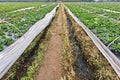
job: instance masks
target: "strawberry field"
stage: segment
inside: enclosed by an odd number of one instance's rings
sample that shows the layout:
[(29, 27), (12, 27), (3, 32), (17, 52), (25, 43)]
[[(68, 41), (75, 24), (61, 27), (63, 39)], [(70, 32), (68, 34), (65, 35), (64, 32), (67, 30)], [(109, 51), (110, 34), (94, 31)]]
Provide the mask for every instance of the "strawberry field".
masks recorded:
[(0, 2), (0, 80), (119, 80), (120, 78), (120, 3), (114, 2), (100, 2), (95, 0), (95, 2), (84, 2), (84, 0), (80, 2), (64, 2), (65, 0), (61, 1), (57, 1), (49, 0), (45, 2), (28, 2), (25, 0), (27, 2)]

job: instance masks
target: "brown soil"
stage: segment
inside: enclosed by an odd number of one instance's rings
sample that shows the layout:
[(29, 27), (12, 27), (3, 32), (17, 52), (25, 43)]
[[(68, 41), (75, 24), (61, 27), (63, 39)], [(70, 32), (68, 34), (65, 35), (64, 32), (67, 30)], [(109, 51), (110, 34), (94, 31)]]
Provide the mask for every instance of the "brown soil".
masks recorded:
[(64, 71), (63, 72), (62, 59), (62, 50), (63, 44), (62, 37), (61, 33), (62, 35), (62, 23), (63, 25), (62, 21), (63, 23), (62, 18), (62, 14), (61, 7), (60, 7), (57, 13), (56, 17), (53, 22), (53, 28), (51, 32), (51, 38), (49, 43), (48, 48), (46, 52), (42, 63), (38, 72), (38, 75), (36, 76), (36, 80), (60, 80), (62, 78)]

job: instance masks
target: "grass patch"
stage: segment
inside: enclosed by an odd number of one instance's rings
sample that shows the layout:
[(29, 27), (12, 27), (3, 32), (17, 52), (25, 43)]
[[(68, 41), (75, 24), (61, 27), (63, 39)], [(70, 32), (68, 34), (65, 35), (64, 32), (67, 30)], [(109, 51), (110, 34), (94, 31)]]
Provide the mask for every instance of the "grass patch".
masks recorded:
[(74, 56), (72, 54), (72, 50), (70, 42), (68, 37), (69, 35), (68, 29), (66, 16), (65, 13), (64, 8), (62, 9), (63, 11), (62, 10), (63, 14), (62, 12), (63, 16), (63, 23), (64, 21), (63, 26), (63, 42), (64, 40), (63, 48), (63, 52), (64, 50), (63, 55), (63, 64), (65, 71), (65, 73), (64, 80), (78, 80), (75, 72), (73, 68), (74, 62)]

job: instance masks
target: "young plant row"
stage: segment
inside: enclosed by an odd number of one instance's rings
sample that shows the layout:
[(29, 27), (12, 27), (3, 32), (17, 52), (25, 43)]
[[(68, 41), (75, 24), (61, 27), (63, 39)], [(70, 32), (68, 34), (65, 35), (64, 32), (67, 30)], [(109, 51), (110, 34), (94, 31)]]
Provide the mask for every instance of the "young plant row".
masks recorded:
[[(43, 3), (44, 4), (40, 3), (31, 3), (33, 4), (29, 3), (26, 3), (26, 7), (24, 3), (21, 4), (21, 6), (19, 3), (16, 4), (19, 4), (19, 5), (15, 5), (13, 3), (14, 7), (12, 6), (12, 7), (11, 11), (9, 12), (8, 13), (9, 10), (5, 12), (7, 13), (4, 13), (4, 11), (5, 7), (4, 6), (6, 5), (3, 6), (4, 8), (0, 8), (1, 11), (2, 9), (3, 13), (0, 13), (0, 21), (5, 21), (3, 22), (11, 20), (12, 18), (16, 18), (25, 14), (23, 13), (29, 10), (41, 8), (47, 6), (51, 4), (47, 4), (47, 5)], [(7, 8), (10, 9), (11, 7), (11, 6), (9, 7)], [(30, 8), (25, 10), (26, 9), (23, 8)], [(15, 10), (14, 8), (16, 6)], [(18, 11), (17, 12), (17, 10), (18, 10)], [(20, 10), (21, 10), (21, 11), (20, 12)]]
[(28, 11), (23, 12), (24, 15), (20, 16), (16, 18), (1, 24), (0, 25), (0, 51), (1, 51), (5, 48), (11, 44), (19, 38), (26, 32), (27, 32), (28, 29), (36, 22), (41, 19), (49, 12), (56, 6), (56, 4), (52, 4), (48, 6), (46, 6), (42, 8), (33, 9)]
[(120, 2), (111, 2), (107, 3), (89, 3), (86, 5), (98, 8), (102, 8), (116, 11), (120, 12)]
[(36, 7), (44, 3), (37, 3), (39, 2), (35, 3), (37, 2), (31, 3), (25, 3), (21, 2), (21, 3), (14, 2), (12, 3), (0, 3), (0, 14), (4, 13), (2, 14), (6, 13), (19, 9), (29, 7)]
[[(87, 12), (86, 10), (80, 9), (79, 5), (73, 4), (66, 4), (66, 5), (81, 21), (95, 34), (96, 34), (97, 37), (107, 46), (114, 40), (118, 37), (120, 36), (120, 30), (119, 32), (120, 28), (120, 25), (110, 20), (103, 17), (98, 16), (95, 14)], [(116, 41), (109, 46), (109, 49), (115, 53), (120, 53), (120, 39), (117, 39)]]
[[(99, 7), (99, 5), (101, 5), (101, 4), (95, 4), (96, 3), (88, 4), (88, 3), (85, 3), (85, 4), (80, 4), (79, 6), (80, 6), (80, 8), (83, 8), (90, 11), (90, 12), (96, 13), (96, 14), (100, 14), (109, 17), (109, 18), (113, 18), (113, 19), (120, 20), (120, 11), (119, 10), (120, 10), (120, 8), (116, 8), (117, 3), (116, 5), (111, 5), (111, 4), (108, 4), (106, 3), (106, 4), (104, 4), (104, 6)], [(112, 8), (109, 9), (109, 8), (104, 7), (106, 6), (106, 4), (112, 6)], [(116, 9), (118, 9), (116, 10)], [(102, 5), (103, 5), (103, 4)], [(94, 5), (94, 6), (93, 5)], [(120, 6), (119, 7), (120, 7)], [(117, 11), (118, 10), (118, 11)]]

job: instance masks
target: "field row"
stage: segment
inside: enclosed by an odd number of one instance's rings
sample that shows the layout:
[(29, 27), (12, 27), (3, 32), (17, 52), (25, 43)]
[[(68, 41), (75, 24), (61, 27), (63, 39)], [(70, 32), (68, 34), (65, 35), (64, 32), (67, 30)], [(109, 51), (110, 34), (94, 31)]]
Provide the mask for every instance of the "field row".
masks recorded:
[[(100, 14), (104, 16), (108, 16), (106, 17), (111, 18), (118, 20), (120, 20), (120, 7), (119, 9), (120, 6), (117, 4), (112, 5), (114, 4), (107, 4), (103, 3), (99, 4), (100, 3), (96, 4), (91, 3), (93, 4), (88, 3), (90, 4), (86, 3), (83, 3), (85, 4), (81, 4), (79, 5), (80, 9), (84, 9), (88, 11), (89, 12), (96, 14)], [(107, 7), (106, 8), (106, 6), (107, 6)], [(111, 6), (113, 7), (110, 7)]]
[[(28, 10), (21, 12), (10, 13), (10, 17), (11, 15), (12, 17), (11, 19), (6, 21), (2, 23), (0, 23), (0, 51), (1, 51), (5, 48), (11, 44), (19, 38), (26, 32), (27, 32), (28, 29), (39, 20), (41, 19), (57, 5), (55, 4), (47, 4), (47, 6), (41, 7), (37, 7), (33, 9), (29, 10)], [(35, 5), (37, 4), (33, 3), (31, 3)], [(5, 17), (4, 15), (3, 17)]]
[(103, 6), (104, 7), (98, 8), (99, 5), (94, 6), (93, 7), (91, 3), (91, 5), (86, 4), (85, 6), (81, 5), (81, 7), (85, 9), (90, 11), (91, 12), (95, 12), (93, 13), (100, 14), (105, 16), (109, 16), (107, 17), (115, 19), (118, 20), (120, 20), (120, 12), (119, 11), (115, 11), (118, 10), (120, 9), (115, 7), (115, 6), (111, 8), (115, 8), (113, 9), (109, 9)]
[[(92, 11), (91, 7), (90, 9), (89, 7), (88, 5), (87, 7), (85, 6), (83, 7), (83, 6), (83, 4), (66, 4), (66, 6), (80, 19), (87, 27), (88, 25), (88, 27), (92, 32), (96, 34), (96, 35), (105, 45), (109, 47), (110, 50), (117, 54), (118, 53), (120, 53), (120, 40), (119, 35), (120, 37), (120, 30), (119, 32), (120, 28), (120, 25), (115, 22), (112, 21), (108, 19), (101, 16), (96, 15), (98, 14), (92, 13), (87, 12), (89, 11), (83, 10), (85, 9), (87, 8), (89, 8), (89, 9), (86, 10), (90, 10)], [(89, 5), (93, 5), (93, 3), (91, 4), (86, 4)], [(83, 9), (82, 9), (81, 10), (81, 5), (82, 7)], [(103, 7), (101, 6), (103, 9), (104, 7), (103, 5)], [(108, 3), (107, 5), (109, 5)], [(114, 7), (113, 5), (112, 7)], [(97, 12), (97, 9), (96, 10)], [(99, 9), (98, 10), (99, 12)]]
[[(39, 6), (44, 4), (42, 3), (34, 3), (36, 2), (32, 3), (26, 3), (28, 4), (24, 3), (21, 3), (23, 2), (19, 3), (15, 2), (17, 3), (1, 3), (0, 6), (0, 14), (8, 13), (9, 12), (19, 9), (29, 7), (39, 7)], [(8, 8), (8, 6), (9, 6), (9, 7)]]
[(95, 7), (99, 9), (101, 8), (106, 9), (107, 9), (120, 12), (120, 7), (119, 3), (120, 5), (119, 1), (118, 3), (86, 3), (83, 5), (87, 5), (91, 7)]
[[(29, 10), (41, 8), (47, 6), (51, 5), (48, 3), (49, 4), (39, 3), (26, 3), (28, 4), (22, 3), (21, 4), (19, 3), (14, 4), (14, 3), (9, 4), (11, 3), (7, 4), (3, 3), (5, 4), (3, 6), (3, 7), (1, 7), (0, 8), (1, 12), (0, 13), (0, 20), (1, 22), (4, 21), (8, 20), (12, 18), (19, 17), (17, 16), (23, 15), (24, 12)], [(4, 6), (10, 6), (8, 5), (12, 5), (6, 9), (6, 7), (4, 7)], [(3, 5), (0, 5), (1, 6), (2, 6)], [(17, 4), (19, 5), (16, 5)], [(4, 10), (5, 9), (7, 10)]]

